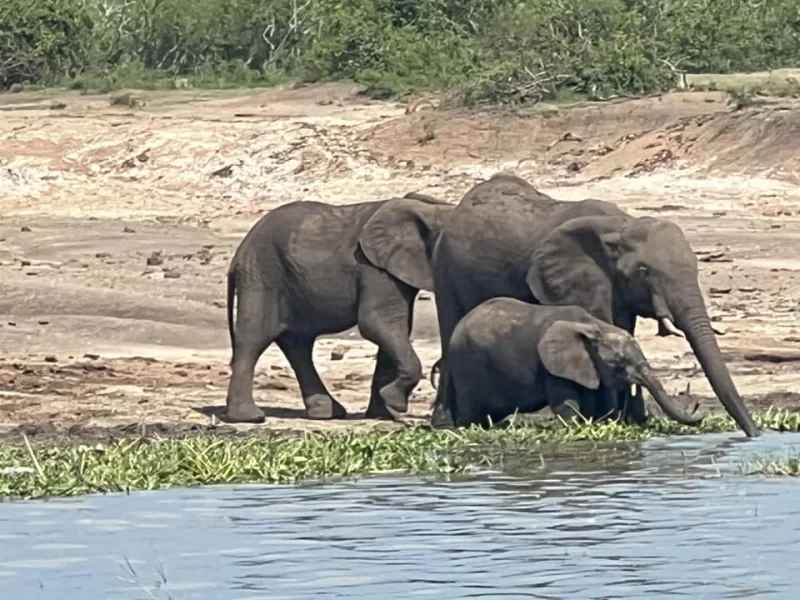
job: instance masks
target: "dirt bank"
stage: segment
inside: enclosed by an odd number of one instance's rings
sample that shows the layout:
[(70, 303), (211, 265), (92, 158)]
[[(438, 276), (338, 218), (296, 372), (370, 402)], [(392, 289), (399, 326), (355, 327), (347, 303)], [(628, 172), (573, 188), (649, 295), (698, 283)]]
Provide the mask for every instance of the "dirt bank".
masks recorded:
[[(662, 97), (578, 106), (541, 106), (521, 113), (422, 110), (406, 114), (404, 105), (362, 99), (351, 85), (331, 85), (256, 92), (144, 92), (144, 105), (111, 105), (109, 97), (50, 92), (0, 96), (0, 432), (28, 424), (30, 432), (161, 423), (180, 428), (205, 425), (224, 404), (229, 354), (224, 312), (224, 275), (234, 247), (254, 221), (269, 209), (299, 198), (346, 203), (421, 190), (455, 202), (471, 185), (501, 169), (511, 169), (560, 199), (594, 197), (615, 200), (634, 215), (664, 215), (682, 225), (701, 259), (701, 278), (713, 317), (727, 333), (719, 340), (741, 392), (753, 408), (776, 404), (795, 408), (800, 344), (796, 308), (800, 299), (800, 186), (800, 113), (789, 99), (737, 110), (723, 93), (673, 93)], [(339, 429), (393, 425), (357, 419), (366, 406), (375, 348), (352, 331), (319, 342), (314, 355), (323, 378), (356, 417), (341, 423), (306, 422), (293, 373), (277, 348), (271, 348), (261, 360), (255, 386), (270, 427)], [(694, 393), (712, 394), (684, 340), (654, 338), (655, 325), (644, 322), (636, 332), (672, 392), (691, 380)], [(434, 303), (426, 293), (417, 312), (414, 341), (427, 372), (438, 353)], [(427, 416), (434, 389), (423, 380), (413, 396), (412, 417)], [(348, 349), (342, 361), (331, 360), (331, 350), (339, 344)]]

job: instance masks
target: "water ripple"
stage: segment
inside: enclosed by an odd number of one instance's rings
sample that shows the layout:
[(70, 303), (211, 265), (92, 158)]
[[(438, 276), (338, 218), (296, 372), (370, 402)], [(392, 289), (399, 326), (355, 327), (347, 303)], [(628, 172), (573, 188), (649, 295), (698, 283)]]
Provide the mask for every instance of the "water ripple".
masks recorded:
[(593, 463), (582, 458), (509, 462), (506, 472), (491, 471), (445, 483), (413, 478), (389, 478), (304, 486), (229, 486), (0, 505), (0, 591), (2, 597), (139, 599), (151, 598), (240, 600), (326, 598), (504, 598), (636, 599), (646, 596), (669, 598), (792, 598), (800, 580), (800, 481), (741, 477), (736, 470), (744, 456), (768, 450), (781, 453), (800, 445), (800, 434), (765, 435), (755, 440), (721, 434), (653, 440), (637, 445), (604, 450)]

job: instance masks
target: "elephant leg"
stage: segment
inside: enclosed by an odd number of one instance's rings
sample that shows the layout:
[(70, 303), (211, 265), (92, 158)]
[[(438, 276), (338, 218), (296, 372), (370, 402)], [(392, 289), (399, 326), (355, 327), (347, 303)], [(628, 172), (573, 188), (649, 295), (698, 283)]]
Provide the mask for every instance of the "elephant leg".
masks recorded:
[(626, 391), (617, 389), (605, 388), (602, 394), (603, 400), (597, 404), (602, 411), (600, 417), (602, 419), (607, 419), (613, 421), (622, 421), (624, 418), (624, 411), (626, 399), (625, 397)]
[(551, 409), (554, 414), (567, 422), (569, 422), (573, 420), (582, 421), (583, 414), (581, 413), (579, 401), (571, 398), (567, 398), (551, 405)]
[(448, 349), (449, 341), (457, 324), (467, 311), (463, 310), (455, 294), (446, 283), (435, 288), (435, 300), (439, 325), (441, 352), (439, 363), (439, 383), (436, 392), (431, 419), (431, 425), (436, 428), (451, 428), (455, 426), (455, 420), (451, 408), (445, 405), (443, 391), (444, 386), (442, 382), (446, 381), (448, 374)]
[(647, 421), (648, 417), (641, 388), (636, 385), (636, 393), (631, 393), (629, 386), (619, 389), (610, 389), (605, 391), (605, 400), (604, 404), (605, 418), (618, 420), (627, 423), (643, 424)]
[(625, 394), (625, 402), (623, 406), (622, 417), (624, 421), (636, 424), (645, 424), (649, 417), (645, 404), (642, 387), (638, 384), (634, 385), (635, 391), (632, 395), (627, 387), (626, 387), (623, 393)]
[(620, 408), (624, 399), (618, 390), (607, 388), (601, 388), (588, 396), (581, 404), (581, 411), (584, 417), (597, 421), (616, 420), (621, 418), (621, 412)]
[(550, 378), (546, 380), (545, 387), (547, 401), (553, 414), (567, 422), (574, 420), (582, 421), (584, 417), (590, 416), (583, 413), (582, 408), (588, 404), (584, 399), (585, 395), (582, 389), (574, 383), (560, 379)]
[[(629, 385), (625, 387), (618, 396), (619, 402), (621, 421), (630, 423), (641, 424), (647, 423), (648, 415), (641, 387), (637, 385), (635, 394), (631, 394)], [(636, 326), (636, 315), (619, 315), (617, 325), (634, 335)]]
[[(361, 292), (358, 316), (358, 326), (362, 337), (378, 346), (379, 351), (373, 387), (377, 393), (370, 401), (370, 414), (387, 414), (392, 418), (397, 419), (408, 411), (408, 398), (422, 377), (422, 365), (410, 342), (410, 325), (413, 313), (412, 308), (417, 291), (385, 273), (375, 270), (366, 275)], [(392, 378), (388, 379), (391, 365)], [(380, 362), (382, 353), (386, 358)], [(388, 383), (382, 382), (385, 376)], [(384, 407), (378, 406), (381, 401)]]
[(585, 419), (595, 421), (601, 420), (604, 416), (605, 398), (603, 395), (603, 390), (599, 390), (599, 392), (587, 390), (581, 397), (579, 404), (580, 413)]
[(347, 416), (345, 408), (336, 400), (332, 397), (322, 381), (313, 363), (312, 355), (315, 338), (294, 334), (282, 334), (277, 341), (278, 345), (286, 357), (292, 368), (298, 381), (306, 411), (309, 418), (322, 420), (343, 418)]
[(389, 384), (397, 378), (397, 374), (394, 362), (385, 351), (379, 349), (377, 354), (376, 365), (371, 385), (371, 390), (369, 404), (365, 414), (365, 418), (372, 419), (386, 419), (393, 420), (393, 416), (388, 411), (380, 394), (380, 390), (385, 386)]
[(265, 419), (263, 411), (256, 406), (253, 397), (253, 383), (255, 367), (259, 359), (266, 349), (277, 339), (280, 332), (276, 304), (266, 290), (245, 287), (240, 290), (237, 314), (235, 324), (235, 338), (232, 344), (231, 373), (226, 401), (226, 419), (232, 422), (262, 423)]

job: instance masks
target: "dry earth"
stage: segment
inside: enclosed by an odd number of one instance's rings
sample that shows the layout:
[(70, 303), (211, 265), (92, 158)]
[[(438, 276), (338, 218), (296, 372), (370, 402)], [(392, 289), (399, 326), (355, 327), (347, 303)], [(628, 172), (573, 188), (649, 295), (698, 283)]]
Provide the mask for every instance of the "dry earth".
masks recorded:
[[(421, 190), (454, 202), (471, 186), (501, 169), (510, 169), (560, 199), (594, 197), (614, 200), (635, 215), (660, 215), (681, 224), (701, 259), (701, 280), (714, 319), (727, 333), (718, 339), (742, 394), (751, 408), (799, 406), (800, 323), (796, 311), (800, 297), (800, 111), (787, 99), (737, 111), (722, 92), (683, 92), (652, 98), (570, 106), (539, 106), (526, 112), (475, 112), (423, 109), (406, 115), (404, 105), (365, 100), (352, 85), (325, 85), (252, 92), (143, 92), (144, 106), (113, 105), (107, 96), (60, 92), (15, 94), (0, 96), (0, 433), (22, 429), (31, 432), (135, 430), (143, 424), (169, 431), (205, 427), (225, 403), (229, 353), (224, 306), (224, 278), (230, 256), (244, 233), (266, 211), (297, 198), (347, 203)], [(398, 426), (363, 420), (375, 348), (351, 331), (318, 342), (314, 356), (322, 376), (354, 416), (345, 422), (323, 423), (304, 420), (296, 382), (280, 350), (271, 347), (260, 362), (255, 386), (269, 428), (332, 429)], [(691, 381), (693, 393), (710, 397), (710, 389), (683, 339), (654, 337), (655, 324), (641, 322), (638, 336), (672, 392)], [(424, 293), (418, 305), (413, 341), (427, 371), (438, 355), (434, 302)], [(412, 417), (426, 418), (434, 389), (424, 379), (413, 396)], [(335, 345), (347, 349), (342, 360), (331, 359)], [(704, 409), (720, 410), (711, 396)]]

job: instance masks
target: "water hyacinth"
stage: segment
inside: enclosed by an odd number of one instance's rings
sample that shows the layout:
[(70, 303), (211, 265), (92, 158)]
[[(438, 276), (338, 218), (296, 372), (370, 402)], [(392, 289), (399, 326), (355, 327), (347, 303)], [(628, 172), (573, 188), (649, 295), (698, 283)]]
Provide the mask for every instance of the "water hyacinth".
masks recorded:
[[(700, 428), (685, 427), (669, 420), (655, 418), (645, 427), (609, 422), (515, 424), (486, 430), (477, 428), (443, 431), (414, 426), (386, 433), (307, 433), (300, 435), (272, 432), (256, 436), (219, 437), (207, 434), (178, 439), (147, 439), (125, 440), (91, 446), (33, 445), (25, 438), (23, 444), (0, 446), (0, 498), (28, 498), (142, 490), (221, 483), (290, 483), (392, 473), (428, 474), (446, 476), (464, 472), (473, 467), (491, 467), (502, 463), (503, 455), (522, 452), (540, 453), (553, 443), (562, 448), (569, 442), (631, 442), (659, 436), (737, 431), (736, 424), (725, 415), (706, 418)], [(764, 430), (800, 432), (800, 414), (776, 410), (755, 415), (756, 423)], [(797, 461), (780, 472), (775, 466), (773, 474), (799, 474), (800, 470)]]

